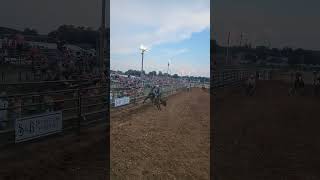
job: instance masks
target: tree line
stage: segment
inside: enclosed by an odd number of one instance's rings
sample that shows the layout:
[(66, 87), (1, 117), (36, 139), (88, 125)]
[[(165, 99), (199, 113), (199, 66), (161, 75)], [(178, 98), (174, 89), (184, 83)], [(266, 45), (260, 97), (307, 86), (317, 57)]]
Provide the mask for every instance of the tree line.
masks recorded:
[[(188, 76), (180, 76), (177, 74), (173, 74), (173, 75), (165, 73), (164, 73), (161, 71), (155, 72), (157, 71), (150, 71), (149, 73), (145, 73), (145, 71), (143, 71), (143, 74), (147, 76), (153, 76), (164, 77), (181, 78), (186, 78), (192, 81), (209, 82), (210, 79), (206, 77), (202, 77)], [(135, 76), (140, 77), (141, 73), (142, 72), (138, 70), (134, 70), (130, 69), (124, 72), (120, 71), (115, 71), (116, 73), (131, 76)]]
[[(290, 47), (278, 48), (271, 48), (264, 46), (258, 46), (254, 48), (249, 45), (245, 45), (247, 46), (233, 46), (229, 48), (230, 53), (231, 57), (239, 53), (244, 53), (245, 55), (245, 59), (246, 59), (252, 62), (256, 62), (258, 60), (266, 61), (268, 57), (272, 57), (287, 58), (288, 60), (288, 64), (290, 65), (303, 64), (313, 64), (315, 65), (320, 64), (320, 51), (307, 50), (302, 48), (295, 48), (295, 49)], [(218, 44), (216, 40), (212, 40), (213, 47), (211, 50), (211, 54), (225, 54), (226, 52), (227, 47), (222, 46)]]
[[(157, 71), (151, 71), (148, 73), (147, 74), (144, 70), (142, 73), (147, 76), (167, 76), (177, 78), (179, 78), (179, 75), (178, 74), (174, 74), (172, 75), (167, 73), (163, 73), (162, 71), (155, 72)], [(141, 75), (141, 71), (139, 70), (134, 70), (130, 69), (124, 72), (120, 71), (117, 71), (117, 73), (126, 75), (135, 76), (139, 76)]]
[[(55, 41), (58, 41), (73, 44), (86, 44), (91, 46), (91, 48), (97, 48), (97, 46), (99, 38), (99, 31), (95, 30), (90, 27), (79, 26), (69, 25), (62, 25), (57, 28), (57, 29), (52, 31), (47, 34), (48, 39), (55, 39)], [(26, 28), (22, 31), (10, 28), (2, 27), (0, 27), (0, 35), (6, 35), (11, 34), (13, 35), (18, 33), (27, 36), (38, 36), (40, 35), (38, 31), (36, 29), (32, 28)]]

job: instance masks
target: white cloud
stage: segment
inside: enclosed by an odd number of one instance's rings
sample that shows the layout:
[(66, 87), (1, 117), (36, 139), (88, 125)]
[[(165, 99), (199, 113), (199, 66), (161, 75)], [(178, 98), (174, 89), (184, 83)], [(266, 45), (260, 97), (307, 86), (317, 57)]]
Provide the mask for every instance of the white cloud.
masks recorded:
[(166, 57), (170, 59), (172, 59), (182, 54), (188, 53), (189, 51), (189, 49), (185, 48), (182, 48), (178, 49), (165, 49), (160, 52), (162, 53), (164, 57)]
[(172, 74), (178, 73), (176, 74), (184, 76), (186, 75), (191, 76), (199, 76), (210, 77), (210, 71), (208, 71), (208, 67), (206, 66), (201, 66), (203, 65), (196, 66), (189, 64), (180, 64), (180, 62), (178, 66), (173, 65), (171, 69), (170, 67)]
[(110, 41), (111, 45), (111, 55), (114, 53), (118, 54), (135, 53), (139, 50), (140, 43), (150, 47), (164, 43), (177, 42), (190, 38), (193, 33), (202, 31), (210, 27), (210, 13), (209, 0), (196, 0), (174, 1), (164, 0), (160, 1), (156, 0), (113, 0), (110, 2), (111, 6), (110, 19), (111, 27), (111, 37)]

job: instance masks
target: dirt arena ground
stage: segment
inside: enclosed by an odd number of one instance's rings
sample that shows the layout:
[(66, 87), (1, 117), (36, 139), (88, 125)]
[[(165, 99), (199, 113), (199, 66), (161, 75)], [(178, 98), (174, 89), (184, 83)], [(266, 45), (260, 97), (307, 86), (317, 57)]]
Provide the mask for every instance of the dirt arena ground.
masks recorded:
[(173, 179), (196, 180), (209, 179), (210, 170), (210, 141), (209, 137), (210, 129), (210, 97), (208, 92), (205, 92), (200, 89), (192, 89), (192, 92), (184, 92), (171, 96), (167, 102), (168, 106), (161, 111), (157, 111), (152, 105), (146, 105), (133, 111), (125, 112), (121, 115), (111, 115), (111, 178), (115, 180), (120, 179), (164, 179), (168, 180)]
[(215, 180), (311, 180), (320, 179), (320, 134), (319, 130), (320, 124), (320, 98), (310, 96), (302, 97), (289, 97), (287, 94), (288, 90), (288, 86), (279, 81), (270, 81), (266, 82), (259, 82), (257, 86), (257, 94), (252, 97), (245, 97), (239, 89), (233, 89), (227, 92), (217, 92), (217, 96), (214, 99), (214, 146), (213, 144), (215, 165), (214, 166)]
[(7, 180), (94, 180), (106, 180), (108, 171), (107, 166), (108, 161), (107, 150), (106, 128), (101, 126), (102, 127), (94, 127), (85, 131), (79, 136), (72, 134), (58, 137), (54, 137), (25, 145), (7, 148), (1, 150), (0, 159), (0, 179)]

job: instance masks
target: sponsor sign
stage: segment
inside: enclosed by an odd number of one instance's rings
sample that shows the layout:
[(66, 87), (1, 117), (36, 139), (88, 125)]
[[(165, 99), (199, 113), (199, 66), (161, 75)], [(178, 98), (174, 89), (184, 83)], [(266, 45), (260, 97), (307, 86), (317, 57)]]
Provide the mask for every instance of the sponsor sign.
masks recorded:
[(117, 107), (129, 104), (130, 102), (130, 97), (123, 97), (121, 98), (115, 98), (115, 107)]
[(62, 130), (62, 111), (57, 111), (59, 112), (50, 112), (32, 116), (20, 118), (16, 120), (15, 127), (15, 142), (17, 143), (49, 135), (61, 132)]

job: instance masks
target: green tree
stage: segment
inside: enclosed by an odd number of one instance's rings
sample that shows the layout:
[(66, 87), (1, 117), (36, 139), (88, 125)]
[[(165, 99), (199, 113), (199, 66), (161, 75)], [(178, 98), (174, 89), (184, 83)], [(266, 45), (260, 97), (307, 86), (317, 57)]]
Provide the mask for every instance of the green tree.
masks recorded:
[[(127, 75), (136, 76), (140, 76), (141, 75), (141, 71), (135, 70), (130, 69), (130, 70), (127, 71), (123, 74)], [(142, 72), (145, 74), (145, 71)]]
[(81, 26), (77, 27), (72, 25), (61, 25), (58, 29), (51, 32), (47, 35), (51, 38), (57, 39), (61, 41), (66, 41), (67, 43), (78, 44), (89, 44), (94, 48), (96, 48), (97, 43), (99, 35), (98, 31), (92, 30), (92, 28), (88, 27)]
[(148, 75), (151, 76), (156, 76), (157, 75), (156, 71), (151, 71), (151, 73), (150, 71)]
[(25, 28), (23, 32), (21, 33), (24, 35), (38, 35), (38, 34), (37, 30), (30, 28)]
[(179, 78), (178, 74), (175, 74), (171, 77), (175, 78)]
[(303, 49), (299, 48), (300, 49), (297, 49), (291, 52), (290, 53), (288, 57), (288, 64), (293, 65), (297, 64), (301, 64), (305, 62), (302, 61), (304, 60), (305, 52)]

